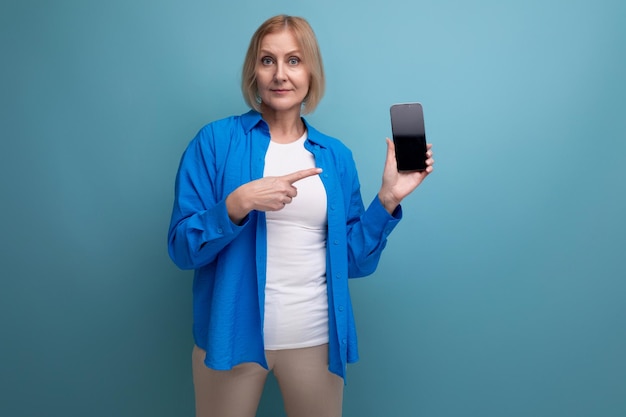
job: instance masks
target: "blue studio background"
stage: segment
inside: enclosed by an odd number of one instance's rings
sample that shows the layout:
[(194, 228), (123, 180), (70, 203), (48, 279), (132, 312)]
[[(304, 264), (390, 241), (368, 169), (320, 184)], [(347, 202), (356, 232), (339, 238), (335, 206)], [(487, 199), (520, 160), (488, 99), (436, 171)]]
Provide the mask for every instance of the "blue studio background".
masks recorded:
[[(384, 138), (390, 135), (389, 106), (395, 102), (420, 101), (424, 104), (428, 139), (435, 144), (436, 172), (404, 203), (405, 217), (391, 237), (377, 273), (351, 283), (361, 347), (361, 362), (349, 367), (344, 416), (619, 417), (626, 415), (626, 189), (623, 172), (626, 161), (626, 3), (618, 0), (440, 1), (252, 1), (4, 0), (0, 7), (1, 50), (0, 141), (0, 417), (192, 416), (191, 349), (191, 272), (177, 270), (166, 255), (166, 239), (176, 170), (181, 153), (199, 128), (212, 120), (247, 111), (239, 91), (240, 70), (248, 40), (257, 26), (268, 17), (282, 12), (306, 17), (317, 32), (327, 70), (328, 92), (310, 121), (321, 130), (340, 138), (354, 150), (366, 203), (373, 198), (379, 186), (385, 152)], [(258, 416), (284, 416), (275, 381), (270, 380)]]

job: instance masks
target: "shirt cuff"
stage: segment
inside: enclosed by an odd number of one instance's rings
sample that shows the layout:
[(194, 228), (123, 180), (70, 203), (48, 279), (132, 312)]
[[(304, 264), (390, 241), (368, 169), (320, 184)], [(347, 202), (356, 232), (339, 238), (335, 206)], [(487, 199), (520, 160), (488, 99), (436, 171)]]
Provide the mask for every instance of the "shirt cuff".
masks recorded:
[(379, 229), (380, 234), (386, 238), (393, 230), (402, 218), (402, 208), (399, 204), (391, 215), (389, 214), (382, 204), (377, 195), (371, 203), (365, 214), (365, 223), (370, 227)]

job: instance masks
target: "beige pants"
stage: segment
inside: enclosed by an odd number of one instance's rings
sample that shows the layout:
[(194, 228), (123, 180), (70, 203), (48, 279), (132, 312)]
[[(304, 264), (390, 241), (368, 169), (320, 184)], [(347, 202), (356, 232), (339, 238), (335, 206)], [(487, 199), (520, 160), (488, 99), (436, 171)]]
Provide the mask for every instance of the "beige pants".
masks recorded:
[[(286, 412), (288, 417), (342, 417), (343, 379), (328, 371), (328, 344), (309, 348), (266, 351), (267, 364), (276, 377), (282, 394)], [(218, 371), (207, 368), (204, 364), (205, 351), (195, 345), (192, 355), (193, 376), (196, 404), (196, 417), (254, 417), (263, 391), (268, 371), (256, 363), (247, 363), (241, 364), (228, 371)]]

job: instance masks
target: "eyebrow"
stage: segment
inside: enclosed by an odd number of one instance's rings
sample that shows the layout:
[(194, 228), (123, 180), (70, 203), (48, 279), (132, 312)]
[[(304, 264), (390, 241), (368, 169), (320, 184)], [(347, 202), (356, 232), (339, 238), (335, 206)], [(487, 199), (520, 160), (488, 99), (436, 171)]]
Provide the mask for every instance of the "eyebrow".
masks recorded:
[[(295, 49), (286, 53), (285, 55), (289, 56), (296, 55), (302, 55), (302, 53), (299, 49)], [(276, 55), (274, 52), (264, 49), (260, 49), (259, 52), (259, 54), (263, 54)]]

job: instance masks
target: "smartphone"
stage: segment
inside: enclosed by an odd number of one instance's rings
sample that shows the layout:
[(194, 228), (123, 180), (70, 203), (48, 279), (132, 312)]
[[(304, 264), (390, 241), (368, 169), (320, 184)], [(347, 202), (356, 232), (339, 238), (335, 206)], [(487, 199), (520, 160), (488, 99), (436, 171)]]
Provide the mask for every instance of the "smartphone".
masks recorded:
[(422, 105), (416, 102), (410, 103), (395, 104), (391, 106), (390, 111), (393, 141), (394, 141), (397, 167), (398, 171), (422, 171), (426, 169), (427, 149)]

